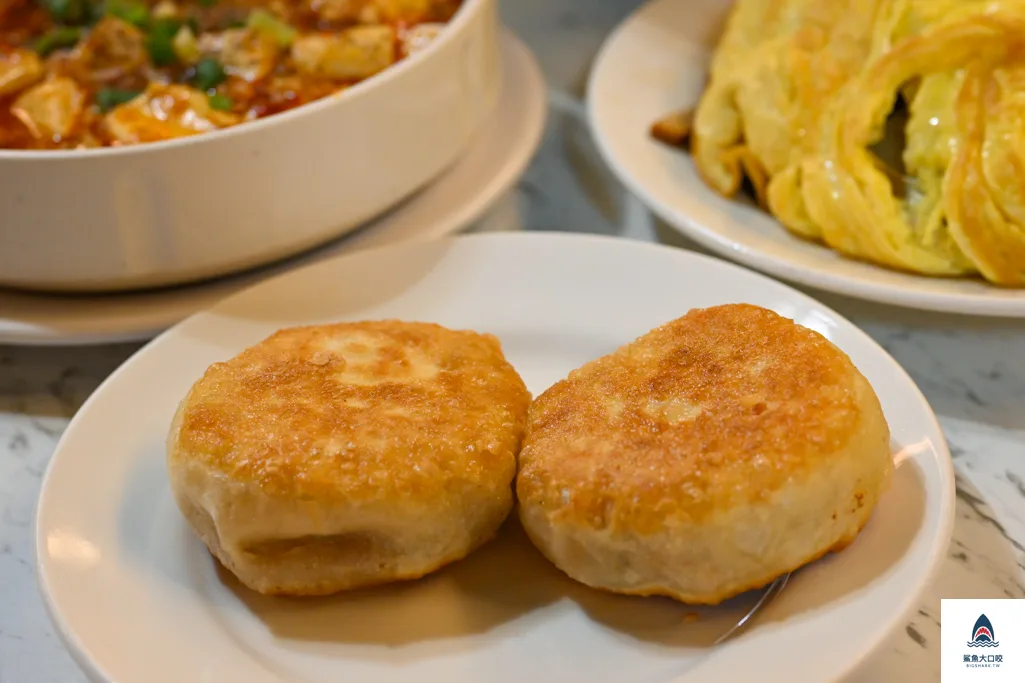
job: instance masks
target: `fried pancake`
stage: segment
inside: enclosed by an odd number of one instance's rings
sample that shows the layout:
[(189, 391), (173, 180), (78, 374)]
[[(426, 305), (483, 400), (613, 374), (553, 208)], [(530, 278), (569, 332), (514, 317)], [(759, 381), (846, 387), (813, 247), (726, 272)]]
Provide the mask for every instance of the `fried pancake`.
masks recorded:
[(517, 481), (521, 520), (533, 543), (567, 575), (585, 584), (617, 593), (668, 596), (687, 603), (714, 604), (766, 583), (856, 539), (888, 482), (892, 469), (888, 427), (873, 389), (844, 353), (819, 334), (767, 310), (747, 305), (729, 305), (694, 311), (577, 370), (539, 396), (530, 407)]
[(382, 321), (285, 329), (228, 361), (212, 365), (181, 402), (168, 438), (167, 465), (174, 497), (186, 519), (215, 556), (248, 587), (265, 594), (315, 595), (422, 576), (469, 553), (495, 533), (513, 506), (513, 478), (530, 395), (493, 336), (447, 329), (433, 324)]

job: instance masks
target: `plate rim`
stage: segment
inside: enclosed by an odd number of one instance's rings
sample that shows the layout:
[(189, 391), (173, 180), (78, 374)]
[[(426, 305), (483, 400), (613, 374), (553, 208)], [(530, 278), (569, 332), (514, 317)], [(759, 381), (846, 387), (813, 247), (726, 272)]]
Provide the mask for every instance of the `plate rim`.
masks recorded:
[[(399, 241), (421, 241), (441, 238), (466, 229), (485, 217), (505, 196), (510, 194), (536, 154), (544, 134), (548, 118), (548, 104), (544, 77), (536, 56), (527, 44), (510, 28), (504, 26), (499, 33), (502, 57), (520, 73), (525, 85), (523, 91), (534, 96), (517, 100), (525, 105), (519, 118), (525, 125), (519, 140), (506, 153), (499, 164), (500, 168), (456, 206), (447, 212), (443, 219), (427, 225), (422, 231)], [(348, 233), (296, 255), (237, 272), (189, 284), (157, 289), (94, 294), (63, 294), (39, 293), (0, 288), (0, 304), (6, 297), (60, 300), (64, 305), (89, 307), (99, 299), (105, 300), (153, 297), (157, 300), (137, 305), (167, 306), (160, 299), (167, 297), (180, 301), (199, 292), (225, 287), (224, 295), (190, 311), (196, 312), (268, 278), (309, 265), (307, 259), (316, 259), (322, 249), (345, 248), (344, 254), (385, 245), (371, 244), (363, 246), (364, 241), (373, 239), (374, 232), (393, 210), (403, 210), (406, 202), (414, 206), (423, 192), (440, 183), (463, 163), (479, 140), (475, 139), (465, 155), (443, 171), (436, 179), (408, 199)], [(144, 324), (121, 324), (100, 332), (87, 331), (63, 332), (38, 321), (26, 322), (0, 315), (0, 344), (24, 347), (67, 347), (148, 341), (184, 319), (175, 315), (150, 317)], [(486, 123), (491, 123), (502, 116), (497, 108)], [(507, 85), (498, 100), (499, 106), (510, 93)]]
[(892, 621), (876, 631), (856, 660), (851, 661), (842, 675), (848, 675), (879, 647), (910, 613), (927, 590), (933, 585), (942, 566), (953, 531), (955, 519), (955, 473), (947, 439), (937, 416), (916, 382), (888, 351), (852, 321), (812, 296), (768, 276), (718, 258), (661, 244), (630, 240), (608, 235), (556, 231), (460, 234), (423, 241), (413, 241), (377, 246), (342, 254), (255, 282), (177, 323), (135, 351), (98, 386), (75, 414), (62, 434), (46, 466), (34, 512), (32, 541), (36, 563), (36, 582), (47, 613), (59, 638), (75, 661), (91, 680), (103, 683), (136, 683), (116, 681), (105, 674), (98, 663), (91, 659), (77, 634), (71, 629), (59, 607), (49, 578), (50, 562), (46, 556), (45, 509), (51, 506), (50, 479), (60, 460), (70, 457), (62, 454), (81, 423), (87, 420), (92, 405), (146, 355), (158, 352), (167, 339), (196, 319), (231, 303), (232, 299), (249, 296), (258, 288), (271, 289), (281, 280), (316, 269), (328, 270), (337, 267), (337, 262), (385, 252), (412, 249), (424, 242), (439, 244), (510, 241), (588, 243), (599, 245), (615, 245), (616, 250), (669, 253), (682, 261), (701, 262), (712, 268), (730, 272), (742, 271), (749, 277), (780, 287), (801, 303), (814, 306), (839, 320), (898, 375), (909, 391), (908, 398), (915, 397), (924, 416), (923, 432), (930, 436), (940, 481), (940, 508), (937, 518), (936, 541), (929, 547), (926, 571), (919, 580), (915, 589), (906, 593)]
[[(611, 141), (616, 135), (600, 125), (599, 104), (595, 95), (599, 81), (603, 79), (621, 41), (641, 18), (652, 11), (652, 7), (668, 3), (673, 0), (646, 0), (622, 19), (604, 39), (593, 61), (586, 83), (586, 107), (588, 124), (601, 158), (619, 180), (654, 213), (673, 229), (704, 247), (743, 266), (785, 281), (817, 290), (906, 309), (967, 315), (975, 317), (1025, 319), (1025, 289), (1021, 289), (1022, 299), (992, 298), (983, 293), (978, 294), (955, 292), (948, 293), (908, 290), (874, 282), (868, 277), (869, 269), (864, 277), (835, 274), (824, 265), (809, 269), (784, 258), (776, 257), (750, 245), (734, 241), (671, 206), (660, 196), (648, 189), (642, 179), (644, 174), (629, 166), (615, 154)], [(943, 283), (944, 279), (899, 272), (866, 262), (844, 259), (847, 263), (932, 283)], [(837, 254), (826, 246), (814, 245), (827, 252)], [(994, 285), (989, 285), (991, 291), (1007, 291)], [(966, 282), (966, 278), (953, 278), (952, 282)], [(801, 239), (786, 233), (793, 240)]]

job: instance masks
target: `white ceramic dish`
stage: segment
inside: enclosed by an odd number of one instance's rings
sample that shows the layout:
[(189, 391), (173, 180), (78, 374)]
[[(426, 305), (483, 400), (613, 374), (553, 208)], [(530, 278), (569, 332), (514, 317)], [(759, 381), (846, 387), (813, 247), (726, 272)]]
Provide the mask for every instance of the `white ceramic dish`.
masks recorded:
[(509, 192), (521, 176), (541, 141), (547, 110), (545, 83), (531, 51), (509, 32), (502, 37), (503, 90), (498, 105), (467, 153), (429, 186), (393, 210), (351, 234), (305, 255), (252, 272), (193, 285), (138, 293), (70, 296), (30, 294), (0, 289), (0, 343), (27, 345), (59, 345), (105, 343), (147, 339), (224, 297), (270, 276), (356, 249), (416, 239), (432, 239), (468, 228), (474, 231), (519, 230), (518, 199)]
[(667, 114), (694, 105), (702, 92), (710, 58), (731, 3), (724, 0), (653, 0), (640, 7), (609, 36), (594, 64), (588, 88), (588, 109), (596, 140), (603, 157), (624, 184), (666, 222), (712, 251), (789, 281), (854, 297), (913, 308), (977, 315), (1025, 317), (1025, 290), (1000, 289), (972, 279), (939, 279), (900, 273), (845, 258), (830, 249), (794, 237), (767, 214), (751, 205), (719, 197), (700, 180), (688, 155), (649, 138), (650, 124)]
[(442, 172), (465, 151), (496, 102), (500, 86), (498, 27), (494, 0), (467, 0), (439, 37), (424, 50), (344, 92), (282, 114), (224, 130), (171, 141), (118, 148), (56, 152), (0, 151), (0, 285), (39, 290), (89, 291), (116, 290), (183, 283), (255, 266), (301, 252), (345, 233), (396, 204)]
[[(133, 357), (96, 391), (68, 426), (45, 475), (36, 523), (40, 585), (53, 618), (73, 654), (94, 680), (121, 683), (178, 683), (182, 681), (317, 682), (351, 681), (449, 683), (489, 679), (496, 683), (630, 681), (689, 683), (699, 681), (793, 682), (796, 662), (803, 681), (835, 681), (871, 653), (914, 606), (946, 552), (954, 519), (953, 470), (943, 435), (924, 398), (897, 363), (855, 326), (813, 300), (762, 275), (682, 250), (604, 237), (542, 233), (496, 233), (362, 251), (286, 274), (230, 298), (172, 328)], [(427, 580), (321, 600), (301, 601), (258, 598), (226, 578), (182, 520), (166, 482), (163, 444), (176, 404), (209, 364), (229, 357), (285, 325), (390, 317), (423, 320), (495, 333), (532, 392), (539, 393), (571, 370), (693, 307), (743, 301), (764, 305), (822, 333), (844, 349), (874, 385), (890, 423), (898, 465), (892, 486), (859, 539), (848, 549), (802, 570), (748, 631), (716, 649), (708, 645), (746, 605), (744, 600), (700, 611), (663, 600), (614, 597), (575, 585), (547, 564), (511, 525), (496, 542)]]

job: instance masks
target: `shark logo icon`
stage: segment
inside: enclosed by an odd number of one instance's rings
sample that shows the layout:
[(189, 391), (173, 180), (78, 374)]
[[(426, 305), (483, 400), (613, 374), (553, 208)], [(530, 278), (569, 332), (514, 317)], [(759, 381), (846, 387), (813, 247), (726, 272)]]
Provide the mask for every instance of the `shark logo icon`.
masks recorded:
[(971, 640), (966, 644), (970, 647), (998, 647), (999, 643), (995, 638), (995, 632), (991, 623), (984, 613), (982, 614), (975, 623), (972, 632)]

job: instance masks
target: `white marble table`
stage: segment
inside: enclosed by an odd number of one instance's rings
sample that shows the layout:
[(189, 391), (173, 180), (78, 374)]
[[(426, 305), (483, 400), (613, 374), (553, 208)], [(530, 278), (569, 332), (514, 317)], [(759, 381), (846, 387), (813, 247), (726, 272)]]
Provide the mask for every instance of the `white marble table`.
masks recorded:
[[(908, 622), (848, 683), (926, 682), (939, 680), (939, 597), (1025, 597), (1025, 321), (984, 320), (907, 312), (811, 292), (867, 330), (910, 372), (937, 412), (951, 444), (959, 479), (955, 536), (939, 578)], [(75, 683), (86, 680), (59, 642), (40, 602), (34, 575), (32, 520), (42, 472), (64, 427), (87, 395), (138, 346), (119, 345), (93, 348), (47, 349), (0, 347), (0, 683)], [(553, 89), (553, 114), (542, 150), (518, 189), (526, 228), (602, 232), (693, 247), (650, 218), (634, 200), (624, 194), (598, 160), (571, 98), (580, 95), (591, 57), (610, 28), (636, 4), (636, 0), (508, 0), (502, 4), (506, 21), (534, 47)]]

